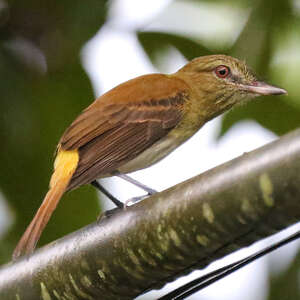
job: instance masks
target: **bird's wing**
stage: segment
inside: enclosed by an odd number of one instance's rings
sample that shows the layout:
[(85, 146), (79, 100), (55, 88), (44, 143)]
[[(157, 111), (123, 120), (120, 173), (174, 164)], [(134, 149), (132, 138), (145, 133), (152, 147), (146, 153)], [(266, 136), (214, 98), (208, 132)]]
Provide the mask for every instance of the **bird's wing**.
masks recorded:
[(174, 77), (158, 74), (153, 74), (136, 78), (120, 85), (99, 98), (91, 105), (74, 121), (61, 138), (59, 146), (64, 150), (79, 149), (79, 163), (70, 183), (69, 189), (92, 181), (104, 174), (109, 174), (140, 154), (158, 140), (167, 135), (167, 133), (179, 123), (183, 114), (183, 105), (188, 97), (188, 87), (183, 81)]

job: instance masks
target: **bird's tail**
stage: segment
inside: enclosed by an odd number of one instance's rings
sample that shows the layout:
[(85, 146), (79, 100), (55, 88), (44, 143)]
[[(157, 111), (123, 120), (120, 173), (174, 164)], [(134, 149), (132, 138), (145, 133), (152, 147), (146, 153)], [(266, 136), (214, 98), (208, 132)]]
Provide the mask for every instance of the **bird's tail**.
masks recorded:
[(78, 151), (76, 150), (69, 151), (59, 150), (54, 164), (54, 172), (51, 178), (50, 184), (50, 188), (45, 197), (41, 205), (36, 214), (24, 233), (17, 245), (13, 253), (13, 260), (24, 254), (29, 254), (33, 252), (42, 232), (44, 228), (48, 222), (60, 199), (64, 193), (77, 167), (79, 158)]

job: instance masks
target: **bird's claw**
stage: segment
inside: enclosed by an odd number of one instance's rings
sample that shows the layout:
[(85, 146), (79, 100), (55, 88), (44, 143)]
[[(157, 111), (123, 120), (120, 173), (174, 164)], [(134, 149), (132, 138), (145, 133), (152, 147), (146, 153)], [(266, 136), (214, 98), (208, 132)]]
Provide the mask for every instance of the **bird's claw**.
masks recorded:
[(144, 199), (150, 197), (148, 196), (152, 196), (149, 194), (148, 194), (141, 196), (133, 197), (129, 199), (124, 202), (124, 209), (126, 209), (126, 207), (133, 205), (143, 200)]
[(125, 206), (122, 208), (117, 207), (110, 210), (105, 211), (100, 213), (97, 218), (97, 222), (99, 222), (106, 218), (108, 218), (114, 215), (114, 214), (122, 209), (124, 209)]
[[(147, 198), (152, 195), (151, 193), (148, 193), (148, 194), (131, 198), (125, 201), (123, 207), (117, 207), (113, 209), (105, 211), (105, 212), (99, 214), (98, 219), (97, 217), (97, 222), (99, 222), (105, 218), (109, 218), (110, 217), (117, 212), (121, 210), (126, 210), (126, 208), (139, 202), (146, 198)], [(155, 191), (153, 191), (153, 195), (155, 193), (157, 192)]]

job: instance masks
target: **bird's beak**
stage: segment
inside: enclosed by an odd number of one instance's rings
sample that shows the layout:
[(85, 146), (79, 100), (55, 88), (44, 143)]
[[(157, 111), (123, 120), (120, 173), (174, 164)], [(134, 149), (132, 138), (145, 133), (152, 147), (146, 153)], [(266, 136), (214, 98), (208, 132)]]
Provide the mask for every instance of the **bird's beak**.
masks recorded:
[(248, 92), (260, 95), (276, 95), (287, 94), (287, 91), (278, 87), (270, 85), (264, 82), (260, 81), (256, 81), (249, 85), (242, 85), (242, 89)]

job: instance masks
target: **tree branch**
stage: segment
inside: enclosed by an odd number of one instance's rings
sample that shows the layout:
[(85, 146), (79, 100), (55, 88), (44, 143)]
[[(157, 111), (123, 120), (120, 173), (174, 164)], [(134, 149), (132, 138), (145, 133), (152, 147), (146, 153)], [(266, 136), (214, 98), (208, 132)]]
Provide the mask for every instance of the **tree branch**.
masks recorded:
[(161, 287), (166, 283), (195, 269), (202, 268), (217, 259), (238, 249), (276, 232), (298, 221), (300, 217), (300, 130), (296, 130), (274, 142), (213, 169), (151, 197), (123, 211), (119, 211), (109, 218), (105, 218), (38, 250), (31, 257), (22, 259), (13, 264), (3, 266), (0, 270), (0, 291), (1, 299), (25, 300), (40, 299), (46, 300), (55, 299), (63, 300), (72, 299), (131, 299), (148, 290)]

